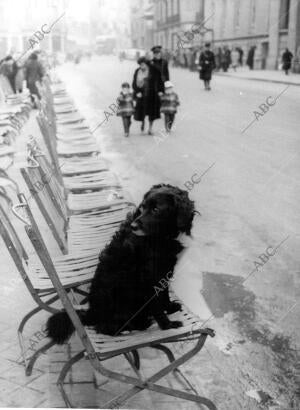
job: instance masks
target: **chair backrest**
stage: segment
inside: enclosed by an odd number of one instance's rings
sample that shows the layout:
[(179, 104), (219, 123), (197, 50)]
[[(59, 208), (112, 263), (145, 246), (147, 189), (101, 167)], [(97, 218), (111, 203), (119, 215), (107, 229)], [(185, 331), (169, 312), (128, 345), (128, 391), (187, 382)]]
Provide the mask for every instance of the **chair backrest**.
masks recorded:
[(27, 254), (17, 233), (7, 213), (4, 209), (0, 203), (0, 232), (3, 239), (7, 247), (9, 252), (14, 260), (19, 270), (23, 272), (24, 269), (23, 262), (28, 263), (28, 258)]
[(56, 134), (53, 128), (49, 122), (52, 122), (40, 112), (36, 118), (46, 147), (48, 153), (48, 157), (55, 170), (57, 179), (58, 179), (62, 185), (62, 178), (58, 159), (58, 155), (56, 147)]
[(28, 156), (29, 162), (33, 160), (36, 165), (39, 165), (41, 174), (45, 176), (42, 177), (42, 182), (49, 185), (54, 196), (53, 200), (56, 204), (61, 212), (63, 217), (67, 220), (68, 216), (68, 212), (66, 203), (65, 198), (65, 191), (63, 186), (57, 176), (55, 168), (51, 166), (43, 152), (39, 146), (35, 138), (32, 135), (28, 144), (27, 143), (28, 152)]
[(11, 257), (15, 264), (20, 275), (33, 298), (37, 301), (39, 297), (36, 290), (32, 284), (27, 274), (26, 267), (28, 263), (28, 256), (16, 231), (10, 220), (11, 216), (4, 209), (0, 203), (0, 234), (6, 246)]
[(46, 183), (49, 179), (42, 171), (38, 164), (33, 166), (28, 166), (28, 169), (22, 168), (20, 170), (22, 175), (32, 196), (36, 202), (52, 233), (59, 247), (64, 254), (68, 253), (67, 244), (67, 231), (68, 221), (55, 199), (55, 196), (51, 189), (49, 183)]
[[(25, 229), (30, 240), (37, 254), (59, 297), (64, 308), (68, 314), (76, 330), (76, 331), (82, 342), (90, 359), (96, 361), (96, 353), (86, 332), (69, 298), (67, 293), (62, 284), (57, 273), (55, 266), (39, 231), (37, 226), (28, 223), (25, 225)], [(97, 362), (98, 367), (102, 368), (101, 364)], [(25, 204), (25, 208), (29, 205)]]

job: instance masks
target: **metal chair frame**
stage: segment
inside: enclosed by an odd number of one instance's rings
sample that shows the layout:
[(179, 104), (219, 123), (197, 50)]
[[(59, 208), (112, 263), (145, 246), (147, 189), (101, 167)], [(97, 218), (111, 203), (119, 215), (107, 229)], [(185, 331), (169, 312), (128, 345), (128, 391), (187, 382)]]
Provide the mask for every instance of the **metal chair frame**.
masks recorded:
[[(34, 247), (38, 256), (55, 288), (62, 304), (69, 316), (84, 347), (84, 349), (73, 357), (66, 363), (61, 372), (57, 382), (58, 387), (62, 395), (67, 407), (74, 407), (64, 388), (64, 380), (66, 375), (73, 365), (84, 357), (87, 357), (95, 371), (110, 379), (131, 385), (132, 387), (124, 393), (118, 395), (111, 400), (102, 404), (101, 408), (114, 408), (122, 404), (127, 400), (143, 390), (149, 390), (194, 402), (200, 405), (204, 405), (211, 410), (218, 410), (212, 401), (199, 395), (184, 391), (163, 386), (155, 383), (170, 372), (176, 373), (177, 377), (180, 375), (187, 388), (195, 391), (194, 387), (190, 384), (178, 368), (202, 349), (208, 335), (214, 337), (214, 331), (208, 328), (202, 329), (190, 330), (183, 334), (179, 329), (178, 335), (170, 337), (162, 336), (157, 340), (152, 340), (152, 342), (139, 342), (133, 343), (125, 349), (116, 349), (109, 353), (96, 351), (88, 334), (85, 328), (82, 324), (66, 292), (61, 283), (51, 258), (37, 228), (27, 223), (25, 227), (26, 232)], [(139, 369), (139, 363), (137, 349), (146, 347), (149, 347), (158, 349), (167, 355), (170, 364), (164, 367), (149, 378), (143, 378)], [(118, 355), (124, 355), (134, 372), (136, 377), (134, 377), (110, 370), (103, 366), (102, 362)], [(176, 360), (170, 349), (163, 344), (190, 339), (191, 337), (195, 338), (195, 346)]]
[[(55, 344), (51, 342), (49, 342), (36, 351), (32, 356), (28, 358), (23, 333), (25, 325), (33, 316), (41, 311), (46, 311), (52, 314), (61, 311), (50, 305), (59, 300), (56, 290), (52, 287), (47, 289), (38, 289), (34, 287), (31, 280), (26, 271), (25, 267), (28, 267), (29, 258), (16, 231), (7, 214), (0, 203), (0, 233), (9, 252), (15, 264), (20, 275), (37, 306), (26, 314), (21, 321), (17, 329), (21, 353), (25, 367), (25, 371), (26, 375), (31, 375), (34, 364), (39, 356)], [(75, 286), (71, 284), (71, 285), (65, 287), (67, 292), (73, 291), (78, 294), (82, 295), (83, 291), (77, 287), (84, 285), (77, 282)], [(29, 222), (21, 216), (19, 212), (20, 207), (23, 207), (22, 203), (12, 207), (12, 211), (24, 224)], [(37, 228), (36, 224), (29, 208), (28, 207), (27, 212), (31, 224)], [(18, 198), (24, 202), (24, 197), (20, 194)], [(11, 200), (7, 197), (8, 204), (11, 205)], [(83, 295), (88, 295), (85, 291)]]

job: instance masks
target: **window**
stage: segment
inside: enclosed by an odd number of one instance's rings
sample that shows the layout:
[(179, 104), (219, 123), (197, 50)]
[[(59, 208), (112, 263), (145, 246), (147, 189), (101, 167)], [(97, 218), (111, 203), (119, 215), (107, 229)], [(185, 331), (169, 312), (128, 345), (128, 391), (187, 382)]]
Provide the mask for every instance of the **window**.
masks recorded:
[[(255, 26), (256, 12), (256, 0), (252, 0), (251, 9), (251, 27), (254, 27)], [(268, 14), (269, 16), (269, 13)]]
[(280, 7), (280, 13), (279, 28), (282, 29), (288, 29), (289, 23), (289, 18), (290, 4), (290, 0), (281, 0)]
[(171, 11), (170, 9), (171, 13), (172, 17), (174, 14), (174, 0), (171, 0), (171, 5), (170, 3)]
[(239, 27), (240, 15), (240, 0), (236, 0), (234, 6), (235, 6), (234, 23), (234, 28), (238, 28)]

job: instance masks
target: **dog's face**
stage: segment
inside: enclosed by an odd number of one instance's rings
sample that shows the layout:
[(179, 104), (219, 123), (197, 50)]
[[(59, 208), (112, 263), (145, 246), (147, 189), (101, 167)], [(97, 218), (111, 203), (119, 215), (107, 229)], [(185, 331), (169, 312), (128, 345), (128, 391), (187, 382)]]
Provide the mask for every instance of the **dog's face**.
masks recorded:
[(143, 200), (134, 215), (134, 219), (131, 225), (133, 233), (138, 236), (167, 236), (176, 237), (180, 232), (190, 234), (194, 213), (194, 203), (188, 197), (187, 192), (170, 185), (161, 184), (152, 187), (145, 195)]

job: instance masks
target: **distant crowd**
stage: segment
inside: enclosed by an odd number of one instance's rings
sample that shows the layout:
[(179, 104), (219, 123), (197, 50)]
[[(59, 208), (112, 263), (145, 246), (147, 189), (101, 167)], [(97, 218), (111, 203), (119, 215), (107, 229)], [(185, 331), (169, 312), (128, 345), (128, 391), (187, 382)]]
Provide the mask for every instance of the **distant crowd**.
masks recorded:
[(23, 92), (25, 88), (28, 88), (30, 92), (32, 101), (35, 105), (35, 99), (40, 97), (36, 82), (41, 80), (51, 63), (45, 52), (41, 51), (32, 52), (29, 56), (19, 55), (14, 56), (8, 55), (0, 60), (0, 88), (4, 96)]
[[(215, 71), (220, 71), (227, 72), (230, 68), (236, 71), (238, 67), (248, 66), (250, 70), (253, 70), (255, 65), (255, 58), (256, 46), (254, 45), (250, 47), (246, 55), (242, 48), (237, 46), (231, 48), (227, 46), (218, 47), (214, 47), (212, 51), (215, 57)], [(197, 71), (198, 67), (199, 57), (206, 47), (194, 47), (186, 48), (179, 47), (175, 51), (165, 50), (164, 53), (164, 57), (175, 67), (180, 67), (187, 68), (192, 71)], [(280, 67), (286, 74), (290, 71), (293, 55), (287, 47), (281, 57), (281, 62)]]

